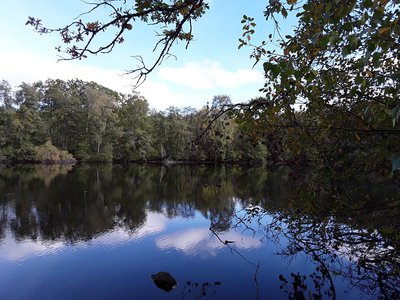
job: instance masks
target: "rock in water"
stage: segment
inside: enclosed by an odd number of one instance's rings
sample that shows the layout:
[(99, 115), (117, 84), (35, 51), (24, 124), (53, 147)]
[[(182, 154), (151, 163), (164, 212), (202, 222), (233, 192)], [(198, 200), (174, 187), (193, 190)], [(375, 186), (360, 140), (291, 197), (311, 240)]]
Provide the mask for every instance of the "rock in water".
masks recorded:
[(174, 289), (177, 285), (177, 283), (173, 276), (170, 273), (166, 272), (158, 272), (158, 273), (151, 275), (151, 277), (153, 280), (156, 286), (161, 289), (168, 292)]

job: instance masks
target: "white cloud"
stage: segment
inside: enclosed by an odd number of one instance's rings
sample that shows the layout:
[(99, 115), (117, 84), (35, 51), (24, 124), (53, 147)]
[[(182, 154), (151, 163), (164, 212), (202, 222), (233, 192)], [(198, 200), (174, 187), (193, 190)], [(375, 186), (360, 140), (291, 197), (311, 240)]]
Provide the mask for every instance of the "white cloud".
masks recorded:
[(173, 92), (169, 86), (150, 79), (147, 79), (137, 90), (148, 100), (152, 107), (157, 109), (162, 110), (170, 106), (176, 106), (180, 107), (185, 105), (185, 102), (189, 102), (186, 95), (182, 93), (177, 93)]
[(234, 71), (229, 71), (223, 68), (219, 62), (205, 60), (200, 63), (193, 62), (189, 63), (182, 67), (173, 68), (169, 67), (161, 68), (158, 73), (160, 78), (172, 82), (185, 86), (197, 89), (233, 88), (238, 88), (249, 84), (262, 83), (263, 77), (262, 73), (258, 71), (250, 69), (241, 69)]
[(121, 76), (122, 72), (115, 70), (105, 70), (94, 67), (79, 64), (79, 62), (67, 61), (58, 62), (54, 59), (48, 59), (26, 52), (16, 52), (14, 53), (2, 53), (0, 56), (0, 69), (3, 71), (1, 75), (13, 85), (17, 85), (23, 82), (31, 82), (49, 79), (61, 79), (66, 80), (78, 78), (87, 81), (95, 81), (110, 88), (126, 93), (130, 91), (133, 81), (129, 76)]
[[(173, 68), (169, 67), (160, 67), (158, 73), (153, 73), (137, 90), (149, 101), (150, 107), (162, 110), (170, 106), (184, 107), (189, 106), (199, 108), (211, 100), (214, 95), (222, 94), (233, 95), (233, 102), (247, 101), (256, 94), (257, 86), (261, 86), (262, 80), (262, 74), (256, 70), (244, 69), (229, 71), (223, 68), (218, 62), (206, 60), (201, 63), (189, 63), (182, 67)], [(135, 82), (131, 75), (123, 75), (123, 71), (104, 69), (86, 65), (78, 61), (63, 61), (57, 63), (54, 57), (46, 58), (26, 52), (19, 52), (9, 53), (0, 53), (0, 61), (1, 79), (9, 81), (11, 85), (16, 86), (23, 82), (31, 83), (40, 80), (44, 81), (49, 78), (66, 80), (79, 78), (85, 81), (93, 81), (119, 92), (130, 93)]]
[[(23, 82), (31, 83), (36, 81), (45, 80), (49, 78), (66, 80), (79, 78), (85, 81), (93, 81), (119, 92), (127, 93), (131, 92), (136, 79), (129, 75), (123, 75), (123, 71), (117, 70), (107, 70), (95, 67), (84, 65), (74, 61), (68, 61), (56, 62), (55, 59), (48, 59), (32, 54), (25, 52), (18, 52), (14, 53), (0, 53), (0, 67), (2, 79), (9, 81), (11, 85), (16, 86)], [(156, 82), (149, 79), (137, 89), (149, 102), (151, 107), (159, 109), (163, 109), (171, 105), (180, 105), (188, 99), (182, 94), (177, 94), (171, 91), (168, 85)]]

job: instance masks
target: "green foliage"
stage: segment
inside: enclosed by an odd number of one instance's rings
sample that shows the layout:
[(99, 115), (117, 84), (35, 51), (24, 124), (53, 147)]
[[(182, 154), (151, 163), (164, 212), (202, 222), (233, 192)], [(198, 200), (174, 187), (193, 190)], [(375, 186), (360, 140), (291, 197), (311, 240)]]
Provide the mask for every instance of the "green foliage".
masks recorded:
[[(250, 102), (246, 110), (235, 110), (244, 128), (263, 141), (269, 136), (278, 144), (277, 155), (279, 159), (300, 159), (306, 155), (309, 160), (344, 166), (346, 161), (358, 161), (368, 165), (377, 164), (387, 168), (391, 156), (400, 150), (399, 136), (400, 132), (398, 121), (399, 116), (400, 72), (400, 53), (399, 49), (400, 27), (399, 21), (400, 7), (399, 1), (385, 1), (356, 0), (352, 1), (336, 1), (335, 6), (331, 2), (311, 1), (302, 2), (294, 1), (272, 1), (267, 7), (265, 13), (266, 18), (273, 21), (277, 35), (270, 34), (268, 39), (257, 46), (250, 43), (251, 37), (246, 42), (239, 40), (239, 46), (248, 45), (254, 48), (252, 57), (257, 62), (263, 60), (266, 82), (262, 90), (265, 94), (265, 100)], [(277, 14), (287, 18), (289, 13), (295, 13), (298, 22), (293, 35), (281, 36)], [(247, 27), (243, 29), (243, 33), (250, 36), (254, 33)], [(281, 47), (280, 53), (268, 46), (273, 44)], [(249, 17), (245, 16), (242, 22), (248, 24)]]
[(12, 109), (13, 103), (12, 89), (10, 84), (5, 80), (1, 80), (3, 81), (0, 81), (0, 107), (3, 107), (7, 109)]
[(128, 161), (131, 160), (146, 160), (149, 155), (151, 155), (152, 149), (152, 137), (151, 126), (149, 118), (149, 106), (147, 100), (138, 94), (136, 92), (135, 94), (123, 97), (120, 101), (120, 105), (118, 111), (118, 125), (121, 132), (116, 149), (115, 158)]
[(89, 136), (89, 150), (92, 160), (101, 160), (112, 161), (112, 143), (119, 135), (119, 131), (117, 127), (117, 118), (116, 105), (119, 98), (115, 93), (115, 92), (93, 83), (89, 83), (85, 88), (84, 92), (84, 96), (86, 107), (85, 107), (87, 119), (85, 131)]
[(73, 158), (65, 154), (70, 153), (77, 159), (83, 161), (118, 161), (122, 162), (156, 160), (193, 160), (224, 161), (241, 160), (250, 161), (257, 160), (262, 161), (266, 159), (266, 147), (249, 137), (236, 123), (234, 117), (227, 114), (216, 117), (232, 104), (230, 98), (224, 95), (215, 96), (210, 108), (205, 107), (199, 111), (192, 108), (182, 108), (170, 107), (164, 112), (150, 111), (148, 101), (137, 92), (130, 95), (119, 94), (93, 82), (53, 80), (49, 80), (30, 84), (23, 83), (14, 95), (7, 87), (7, 82), (3, 81), (4, 93), (12, 97), (6, 101), (16, 104), (0, 107), (0, 127), (5, 134), (0, 135), (1, 159), (50, 161), (55, 160), (69, 160)]
[(52, 80), (48, 80), (44, 83), (42, 95), (41, 108), (42, 117), (47, 124), (48, 136), (56, 146), (67, 150), (71, 152), (79, 149), (79, 142), (84, 138), (81, 129), (81, 123), (85, 123), (86, 111), (85, 113), (82, 97), (84, 90), (85, 83), (78, 80), (72, 81)]

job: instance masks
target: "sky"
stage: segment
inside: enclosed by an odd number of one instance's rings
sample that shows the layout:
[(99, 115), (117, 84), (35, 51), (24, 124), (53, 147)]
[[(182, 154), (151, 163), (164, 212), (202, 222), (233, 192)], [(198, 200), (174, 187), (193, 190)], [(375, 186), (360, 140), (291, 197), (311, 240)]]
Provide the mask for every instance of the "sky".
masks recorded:
[[(261, 40), (273, 31), (272, 23), (266, 23), (262, 13), (268, 0), (210, 0), (210, 9), (203, 18), (196, 22), (193, 27), (194, 39), (187, 50), (184, 43), (175, 44), (171, 52), (176, 58), (170, 58), (157, 68), (137, 90), (148, 100), (151, 108), (163, 110), (170, 106), (199, 108), (211, 102), (214, 95), (229, 95), (234, 103), (247, 101), (262, 94), (257, 91), (264, 86), (262, 64), (252, 67), (254, 62), (249, 57), (251, 49), (247, 47), (238, 50), (242, 29), (241, 19), (244, 14), (254, 17), (257, 23), (256, 38)], [(158, 29), (145, 24), (137, 24), (125, 37), (126, 42), (115, 48), (112, 53), (92, 56), (80, 61), (58, 61), (55, 47), (62, 44), (57, 34), (43, 35), (34, 32), (31, 27), (24, 25), (29, 15), (41, 19), (45, 26), (55, 28), (64, 26), (72, 21), (82, 13), (88, 10), (92, 7), (80, 0), (0, 0), (0, 35), (2, 39), (0, 50), (0, 80), (6, 80), (15, 88), (22, 82), (30, 83), (41, 80), (52, 79), (81, 79), (85, 81), (94, 81), (116, 91), (128, 94), (132, 91), (135, 81), (132, 75), (124, 75), (127, 70), (135, 68), (136, 62), (131, 56), (141, 55), (147, 60), (153, 57), (152, 50), (156, 41), (154, 32)], [(107, 17), (107, 12), (103, 11), (98, 14), (85, 16), (89, 22)]]

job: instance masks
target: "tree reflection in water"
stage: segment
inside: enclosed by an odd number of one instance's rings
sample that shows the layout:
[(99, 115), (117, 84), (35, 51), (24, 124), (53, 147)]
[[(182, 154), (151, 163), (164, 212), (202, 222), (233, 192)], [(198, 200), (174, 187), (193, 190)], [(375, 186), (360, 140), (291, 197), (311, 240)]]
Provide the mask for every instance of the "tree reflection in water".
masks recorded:
[(333, 277), (340, 276), (346, 279), (350, 287), (356, 287), (372, 298), (396, 299), (400, 298), (400, 258), (399, 254), (400, 244), (400, 192), (398, 182), (371, 174), (364, 177), (358, 176), (358, 180), (349, 181), (339, 176), (331, 177), (321, 174), (311, 173), (300, 176), (289, 171), (285, 192), (274, 198), (275, 194), (269, 194), (263, 201), (254, 201), (233, 216), (231, 228), (250, 231), (255, 235), (262, 235), (265, 241), (281, 244), (283, 238), (288, 242), (278, 254), (287, 257), (294, 257), (299, 254), (305, 254), (315, 264), (315, 271), (310, 274), (291, 273), (289, 278), (280, 273), (281, 289), (285, 290), (289, 299), (337, 299)]
[[(211, 232), (219, 238), (226, 232), (234, 230), (239, 233), (259, 237), (265, 243), (273, 243), (281, 249), (278, 254), (287, 257), (306, 255), (316, 268), (310, 273), (277, 274), (281, 287), (291, 299), (315, 298), (336, 298), (335, 278), (339, 276), (345, 278), (349, 285), (361, 290), (371, 298), (395, 298), (400, 296), (399, 278), (400, 262), (399, 254), (400, 244), (400, 190), (398, 180), (375, 173), (360, 175), (335, 173), (330, 170), (291, 170), (283, 168), (273, 171), (260, 168), (228, 167), (200, 167), (176, 166), (162, 169), (160, 174), (160, 167), (99, 165), (95, 166), (76, 166), (72, 169), (60, 168), (59, 175), (56, 168), (49, 169), (49, 175), (43, 166), (17, 167), (3, 167), (0, 171), (0, 243), (9, 231), (17, 242), (26, 239), (59, 242), (70, 244), (92, 240), (108, 232), (121, 228), (132, 234), (139, 233), (151, 212), (162, 214), (169, 218), (182, 217), (190, 219), (199, 213), (209, 220)], [(254, 279), (257, 298), (262, 284), (256, 281), (260, 263), (246, 258), (246, 254), (231, 241), (221, 238), (220, 242), (254, 266)], [(202, 296), (202, 283), (191, 282), (182, 287), (185, 298), (193, 295)], [(204, 288), (207, 295), (216, 293), (219, 282), (210, 281)]]

